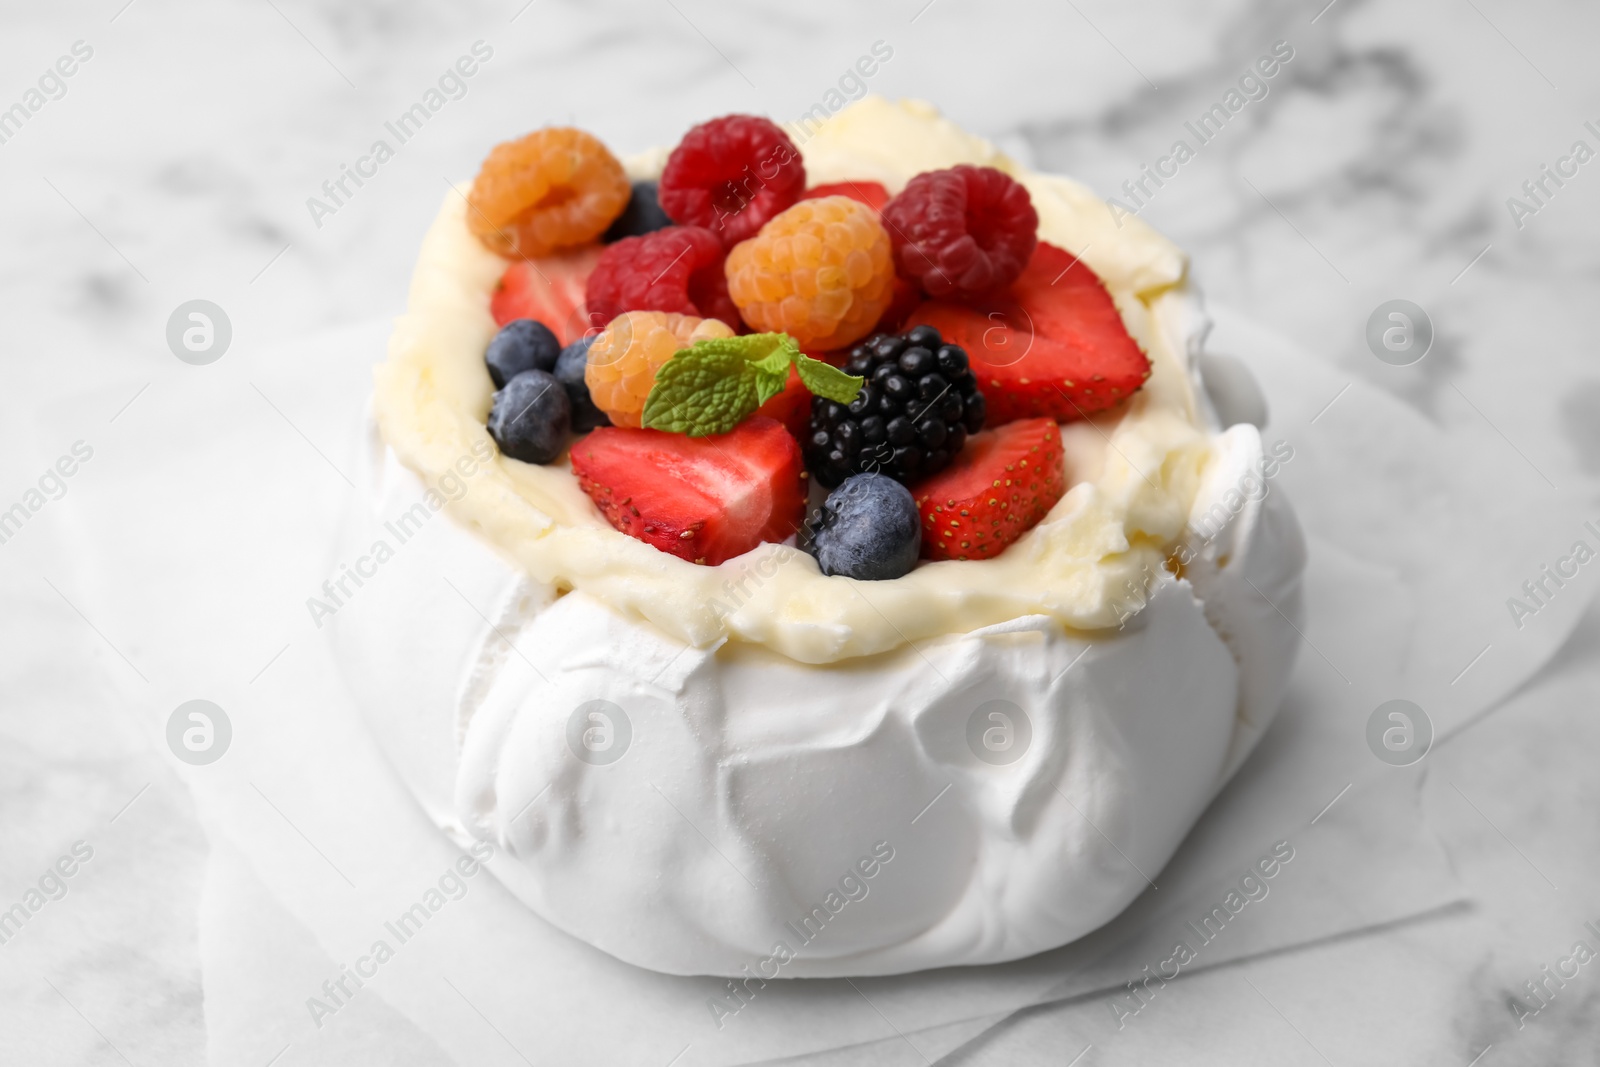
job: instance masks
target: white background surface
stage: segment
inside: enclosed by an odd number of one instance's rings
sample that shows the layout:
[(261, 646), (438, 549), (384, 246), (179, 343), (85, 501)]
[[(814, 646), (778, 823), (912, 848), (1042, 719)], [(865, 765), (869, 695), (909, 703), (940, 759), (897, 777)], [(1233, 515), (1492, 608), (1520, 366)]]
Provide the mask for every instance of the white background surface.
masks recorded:
[[(877, 39), (896, 49), (871, 90), (924, 97), (1028, 162), (1081, 177), (1108, 194), (1155, 157), (1278, 38), (1297, 49), (1284, 73), (1154, 199), (1144, 216), (1189, 249), (1207, 293), (1295, 340), (1346, 380), (1363, 378), (1500, 459), (1484, 473), (1600, 520), (1600, 378), (1586, 315), (1595, 298), (1600, 162), (1589, 164), (1519, 231), (1504, 200), (1600, 123), (1600, 82), (1589, 61), (1600, 23), (1593, 6), (1476, 0), (1424, 3), (980, 5), (963, 0), (867, 5), (557, 4), (173, 3), (7, 5), (0, 37), (0, 106), (7, 106), (78, 39), (95, 55), (0, 153), (0, 337), (0, 507), (8, 507), (78, 438), (97, 450), (70, 488), (0, 550), (1, 627), (0, 902), (15, 901), (78, 838), (96, 855), (0, 955), (0, 1052), (32, 1063), (205, 1063), (219, 1006), (249, 1002), (248, 990), (216, 988), (204, 967), (202, 874), (220, 851), (197, 817), (189, 770), (151, 744), (145, 724), (190, 697), (240, 691), (240, 717), (269, 717), (282, 633), (205, 594), (215, 566), (247, 571), (261, 539), (304, 537), (293, 504), (258, 507), (247, 461), (232, 486), (186, 481), (181, 457), (160, 472), (159, 489), (82, 527), (96, 487), (149, 475), (132, 460), (149, 441), (206, 454), (206, 428), (235, 414), (160, 405), (161, 419), (139, 422), (139, 405), (201, 370), (178, 366), (163, 341), (168, 313), (195, 296), (219, 302), (234, 321), (233, 360), (258, 388), (220, 393), (316, 510), (348, 490), (323, 457), (341, 442), (305, 439), (277, 413), (353, 402), (360, 383), (331, 374), (326, 397), (270, 393), (274, 343), (399, 311), (415, 247), (449, 179), (471, 174), (492, 141), (553, 121), (585, 125), (623, 152), (674, 139), (688, 124), (735, 109), (785, 116), (807, 109)], [(1600, 973), (1588, 968), (1520, 1032), (1505, 1003), (1600, 919), (1593, 710), (1600, 691), (1600, 623), (1592, 613), (1550, 668), (1491, 716), (1445, 742), (1424, 765), (1422, 800), (1470, 902), (1419, 921), (1195, 975), (1108, 1041), (1106, 1003), (1092, 999), (1023, 1014), (955, 1054), (954, 1063), (1066, 1062), (1093, 1043), (1079, 1062), (1470, 1063), (1579, 1062), (1600, 1026)], [(347, 207), (315, 228), (304, 203), (478, 38), (493, 44), (495, 58)], [(148, 629), (128, 621), (109, 632), (89, 608), (130, 575), (93, 564), (134, 538), (177, 583), (192, 552), (195, 586), (147, 592)], [(1414, 368), (1386, 368), (1365, 349), (1366, 315), (1394, 296), (1423, 304), (1439, 331), (1433, 352)], [(375, 1013), (296, 1062), (446, 1062), (439, 1054), (395, 1044), (392, 1022)], [(1482, 573), (1534, 575), (1578, 534), (1549, 529), (1547, 552), (1482, 561)], [(913, 1044), (894, 1036), (862, 1062), (924, 1062)], [(231, 638), (197, 649), (155, 637), (211, 625)], [(227, 520), (191, 526), (180, 518), (195, 506)], [(215, 617), (169, 619), (201, 602)]]

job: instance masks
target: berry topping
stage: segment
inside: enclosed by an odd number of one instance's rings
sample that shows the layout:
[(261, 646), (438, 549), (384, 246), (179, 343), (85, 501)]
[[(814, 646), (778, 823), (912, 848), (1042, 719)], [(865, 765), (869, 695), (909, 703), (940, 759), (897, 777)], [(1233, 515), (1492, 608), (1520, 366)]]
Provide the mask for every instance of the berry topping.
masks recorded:
[(923, 538), (918, 506), (906, 486), (882, 474), (863, 473), (850, 476), (824, 500), (819, 517), (812, 521), (810, 550), (825, 575), (840, 575), (863, 580), (885, 580), (901, 577), (914, 567)]
[(815, 351), (846, 346), (871, 331), (893, 298), (894, 269), (889, 238), (874, 212), (857, 201), (838, 196), (801, 202), (769, 221), (757, 236), (734, 247), (726, 262), (729, 291), (745, 320), (756, 330), (781, 331), (794, 336), (802, 347)]
[(489, 249), (507, 257), (540, 256), (593, 241), (622, 212), (630, 197), (630, 186), (620, 163), (598, 139), (581, 130), (552, 126), (495, 146), (482, 166), (468, 197), (467, 227)]
[(498, 389), (522, 372), (535, 369), (549, 372), (553, 369), (562, 347), (553, 332), (541, 322), (521, 317), (505, 324), (488, 345), (485, 359), (492, 382)]
[(594, 403), (618, 427), (640, 427), (641, 414), (655, 381), (656, 371), (679, 351), (701, 340), (732, 336), (732, 330), (722, 321), (660, 311), (629, 311), (618, 316), (596, 338), (588, 352), (585, 379)]
[(1027, 190), (1014, 179), (994, 168), (960, 165), (949, 169), (918, 174), (882, 210), (882, 218), (891, 235), (900, 272), (916, 280), (929, 295), (937, 299), (967, 299), (992, 293), (1016, 279), (1025, 268), (1037, 242), (1038, 218)]
[(672, 221), (661, 207), (658, 198), (658, 183), (654, 181), (637, 181), (632, 183), (631, 194), (626, 207), (600, 238), (603, 243), (612, 243), (626, 237), (643, 235), (672, 225)]
[(1113, 406), (1138, 390), (1150, 374), (1150, 362), (1129, 333), (1110, 295), (1090, 268), (1068, 252), (1041, 242), (1023, 275), (1003, 294), (971, 305), (942, 302), (926, 303), (912, 314), (909, 322), (931, 325), (968, 350), (980, 385), (988, 399), (990, 425), (1044, 415), (1060, 421), (1079, 419)]
[(548, 464), (560, 454), (570, 428), (570, 404), (566, 391), (551, 374), (543, 370), (527, 370), (513, 377), (504, 388), (494, 394), (487, 427), (503, 454), (511, 458), (537, 464)]
[(723, 267), (725, 251), (717, 236), (704, 228), (674, 226), (642, 236), (624, 238), (607, 248), (587, 281), (586, 302), (593, 324), (604, 326), (623, 311), (652, 310), (719, 319), (735, 330), (740, 326), (739, 312), (730, 297)]
[(1060, 430), (1052, 419), (1040, 418), (1012, 422), (998, 429), (974, 434), (956, 460), (944, 471), (911, 487), (922, 521), (922, 555), (933, 560), (993, 558), (1037, 524), (1064, 494), (1065, 488)]
[(746, 115), (731, 115), (696, 126), (687, 133), (668, 158), (657, 189), (661, 206), (676, 223), (709, 228), (729, 247), (754, 235), (766, 222), (795, 203), (805, 186), (805, 171), (797, 148), (779, 126), (764, 118)]
[(672, 555), (696, 563), (716, 565), (769, 541), (782, 541), (797, 530), (803, 518), (805, 489), (798, 445), (782, 425), (765, 418), (751, 418), (727, 434), (701, 438), (644, 429), (600, 428), (572, 445), (571, 465), (583, 488), (613, 527)]
[(600, 249), (592, 247), (561, 254), (512, 263), (503, 274), (491, 299), (490, 309), (497, 325), (504, 326), (515, 319), (530, 318), (547, 324), (564, 343), (569, 343), (585, 333), (590, 326), (583, 309), (586, 283), (601, 253)]
[(876, 181), (846, 181), (815, 186), (803, 193), (801, 199), (816, 199), (834, 195), (846, 196), (880, 212), (890, 199), (887, 189)]
[(864, 377), (867, 383), (849, 405), (820, 398), (813, 399), (806, 451), (809, 468), (820, 484), (831, 488), (856, 472), (874, 471), (911, 485), (944, 468), (984, 424), (987, 408), (961, 347), (943, 342), (938, 331), (925, 326), (900, 335), (876, 335), (852, 349), (844, 373)]
[(593, 402), (585, 379), (588, 351), (599, 334), (591, 334), (575, 341), (562, 350), (555, 364), (553, 374), (566, 390), (571, 407), (572, 430), (579, 433), (585, 433), (600, 426), (610, 425), (610, 420)]

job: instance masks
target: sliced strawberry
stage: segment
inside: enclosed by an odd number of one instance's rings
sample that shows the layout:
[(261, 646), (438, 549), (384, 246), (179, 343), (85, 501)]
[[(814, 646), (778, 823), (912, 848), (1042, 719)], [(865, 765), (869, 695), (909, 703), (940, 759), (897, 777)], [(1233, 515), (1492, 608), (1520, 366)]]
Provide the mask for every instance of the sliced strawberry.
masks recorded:
[(923, 522), (922, 555), (932, 560), (993, 558), (1037, 524), (1066, 492), (1059, 426), (1052, 418), (1035, 418), (1011, 422), (995, 430), (983, 431), (969, 438), (961, 454), (945, 469), (911, 488)]
[(570, 252), (512, 262), (503, 274), (491, 299), (491, 313), (500, 327), (515, 319), (528, 318), (542, 322), (556, 333), (564, 346), (584, 335), (589, 326), (583, 306), (587, 281), (603, 250), (600, 246), (588, 246)]
[(948, 342), (964, 346), (987, 403), (989, 426), (997, 426), (1016, 419), (1044, 416), (1067, 422), (1110, 408), (1138, 390), (1150, 374), (1150, 362), (1130, 335), (1109, 293), (1091, 269), (1070, 253), (1040, 241), (1022, 276), (1001, 295), (971, 304), (929, 302), (912, 313), (906, 325), (934, 325)]
[(812, 394), (802, 383), (797, 370), (791, 367), (788, 380), (783, 391), (771, 398), (757, 410), (757, 415), (773, 419), (783, 424), (798, 440), (808, 433), (811, 408)]
[(782, 541), (798, 529), (804, 516), (805, 492), (800, 449), (794, 437), (779, 422), (759, 416), (747, 420), (727, 434), (698, 438), (648, 429), (601, 427), (571, 446), (571, 465), (582, 487), (614, 527), (665, 552), (695, 563), (716, 565), (750, 550), (765, 541)]
[(876, 182), (863, 180), (832, 183), (819, 185), (805, 191), (799, 199), (811, 199), (829, 196), (847, 196), (880, 212), (891, 197), (884, 186)]

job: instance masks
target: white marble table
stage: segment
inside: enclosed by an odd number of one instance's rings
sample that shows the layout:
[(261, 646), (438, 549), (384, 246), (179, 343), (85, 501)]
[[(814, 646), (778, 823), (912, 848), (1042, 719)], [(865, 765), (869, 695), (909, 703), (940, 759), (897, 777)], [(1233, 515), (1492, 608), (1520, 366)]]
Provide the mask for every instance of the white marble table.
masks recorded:
[[(740, 109), (786, 116), (811, 108), (876, 40), (895, 51), (868, 85), (876, 93), (924, 97), (1035, 166), (1074, 174), (1112, 195), (1152, 166), (1280, 40), (1294, 56), (1160, 188), (1147, 181), (1140, 213), (1189, 249), (1206, 290), (1439, 421), (1517, 454), (1523, 476), (1600, 514), (1600, 375), (1585, 318), (1600, 278), (1600, 162), (1562, 164), (1577, 139), (1600, 151), (1600, 80), (1589, 57), (1600, 31), (1595, 5), (1497, 0), (1186, 4), (910, 2), (716, 5), (697, 0), (440, 4), (266, 0), (203, 5), (160, 0), (12, 6), (0, 17), (0, 107), (39, 105), (0, 142), (0, 507), (9, 506), (81, 437), (67, 411), (108, 426), (171, 361), (163, 330), (178, 303), (204, 297), (226, 308), (239, 351), (401, 309), (414, 249), (449, 180), (472, 173), (491, 140), (550, 122), (576, 122), (625, 151), (669, 139), (704, 116)], [(1520, 1031), (1506, 1004), (1600, 920), (1592, 711), (1600, 694), (1600, 619), (1593, 614), (1555, 664), (1508, 705), (1431, 755), (1425, 803), (1474, 903), (1415, 923), (1207, 973), (1170, 986), (1169, 1003), (1107, 1041), (1083, 1037), (1108, 1010), (1097, 1000), (1026, 1013), (953, 1055), (953, 1063), (1068, 1062), (1094, 1040), (1079, 1063), (1209, 1062), (1486, 1064), (1578, 1062), (1600, 1030), (1600, 972), (1588, 966)], [(136, 633), (109, 645), (75, 604), (103, 576), (73, 565), (80, 547), (53, 534), (47, 512), (0, 549), (0, 737), (0, 899), (19, 899), (77, 839), (95, 842), (77, 876), (0, 955), (0, 1060), (47, 1063), (206, 1063), (199, 937), (206, 838), (181, 783), (132, 726), (108, 676), (182, 661), (181, 650), (143, 647)], [(315, 220), (306, 205), (478, 40), (494, 49), (477, 76), (334, 213)], [(1420, 303), (1437, 328), (1429, 356), (1410, 368), (1381, 364), (1364, 341), (1368, 314), (1394, 297)], [(180, 671), (153, 681), (161, 705), (196, 695)], [(906, 1043), (888, 1042), (863, 1062), (923, 1062)], [(274, 650), (242, 650), (233, 670), (263, 670)], [(347, 1036), (343, 1062), (361, 1062), (362, 1042)], [(1574, 168), (1558, 188), (1541, 167)]]

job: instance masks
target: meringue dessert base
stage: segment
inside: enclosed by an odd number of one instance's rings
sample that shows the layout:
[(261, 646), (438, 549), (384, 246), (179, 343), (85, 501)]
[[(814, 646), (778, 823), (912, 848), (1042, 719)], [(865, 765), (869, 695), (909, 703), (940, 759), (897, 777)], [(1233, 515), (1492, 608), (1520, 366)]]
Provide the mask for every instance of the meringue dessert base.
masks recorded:
[[(1190, 525), (1211, 535), (1194, 544), (1182, 580), (1163, 572), (1128, 601), (1122, 629), (1078, 633), (1038, 615), (834, 665), (806, 665), (744, 642), (695, 647), (584, 594), (537, 583), (444, 511), (405, 545), (406, 561), (332, 620), (341, 664), (382, 747), (430, 816), (464, 846), (483, 838), (503, 850), (490, 868), (535, 914), (626, 962), (668, 973), (802, 977), (877, 975), (1020, 958), (1070, 942), (1111, 919), (1143, 891), (1270, 722), (1283, 697), (1299, 638), (1276, 610), (1299, 623), (1303, 538), (1283, 496), (1266, 488), (1259, 432), (1242, 424), (1218, 435)], [(350, 541), (364, 546), (374, 523), (412, 512), (429, 492), (369, 428), (362, 492), (369, 514), (351, 517)], [(574, 712), (604, 700), (619, 759), (596, 763), (571, 736)], [(1011, 762), (984, 762), (984, 729), (1010, 727)], [(889, 850), (869, 880), (859, 865)], [(992, 720), (974, 713), (993, 706), (1012, 721)]]

